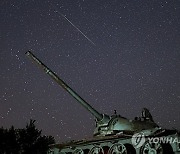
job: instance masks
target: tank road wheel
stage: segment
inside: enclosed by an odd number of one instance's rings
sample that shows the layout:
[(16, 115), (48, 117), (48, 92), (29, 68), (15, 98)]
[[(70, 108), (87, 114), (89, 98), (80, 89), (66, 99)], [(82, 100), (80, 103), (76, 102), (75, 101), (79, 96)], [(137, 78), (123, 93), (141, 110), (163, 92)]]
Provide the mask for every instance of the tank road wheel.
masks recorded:
[(125, 145), (118, 143), (120, 144), (116, 144), (112, 146), (109, 150), (108, 154), (128, 154), (127, 151), (126, 147), (125, 146)]
[(88, 154), (104, 154), (104, 152), (103, 148), (99, 146), (96, 146), (94, 147), (90, 150)]
[(141, 154), (163, 154), (163, 148), (161, 144), (159, 143), (152, 143), (146, 142), (141, 149)]
[(84, 154), (83, 150), (79, 148), (77, 149), (72, 153), (75, 154)]

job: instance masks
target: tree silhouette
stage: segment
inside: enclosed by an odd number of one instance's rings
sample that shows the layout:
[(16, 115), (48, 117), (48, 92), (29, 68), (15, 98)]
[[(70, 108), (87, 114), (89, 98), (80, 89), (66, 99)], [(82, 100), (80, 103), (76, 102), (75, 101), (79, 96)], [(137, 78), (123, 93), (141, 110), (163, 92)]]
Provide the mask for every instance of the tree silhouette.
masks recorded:
[(17, 141), (16, 135), (16, 131), (13, 126), (8, 130), (9, 129), (5, 129), (1, 128), (0, 131), (0, 153), (11, 154), (18, 154), (20, 149), (20, 147)]
[(26, 126), (25, 128), (21, 129), (14, 129), (13, 125), (8, 131), (8, 129), (0, 128), (0, 154), (46, 154), (49, 147), (47, 146), (56, 142), (52, 136), (42, 136), (41, 133), (42, 131), (37, 129), (35, 125), (35, 120), (30, 120), (30, 121)]
[(18, 154), (18, 153), (20, 149), (20, 147), (17, 141), (17, 137), (15, 136), (17, 136), (16, 131), (13, 126), (7, 131), (6, 142), (7, 146), (6, 144), (7, 147), (5, 148), (8, 150), (7, 153)]
[(6, 137), (6, 133), (7, 129), (6, 131), (3, 127), (1, 128), (0, 129), (0, 153), (3, 154), (5, 151), (6, 139), (5, 135)]

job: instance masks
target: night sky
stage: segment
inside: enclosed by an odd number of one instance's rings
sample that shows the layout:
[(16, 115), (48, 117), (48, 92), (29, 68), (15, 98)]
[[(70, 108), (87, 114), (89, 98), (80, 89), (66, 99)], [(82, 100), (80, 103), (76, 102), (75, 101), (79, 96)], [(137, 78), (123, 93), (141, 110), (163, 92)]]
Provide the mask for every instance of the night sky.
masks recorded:
[(146, 107), (150, 110), (156, 122), (164, 128), (173, 128), (180, 129), (180, 0), (174, 0), (73, 0), (15, 0), (0, 0), (0, 69), (0, 126), (7, 128), (13, 125), (17, 128), (23, 128), (30, 119), (35, 119), (37, 127), (43, 130), (43, 134), (51, 135), (55, 137), (57, 142), (91, 137), (95, 126), (94, 117), (78, 104), (75, 100), (47, 75), (25, 56), (25, 52), (30, 50), (42, 61), (62, 78), (73, 89), (90, 104), (100, 112), (112, 115), (116, 109), (117, 113), (133, 120), (135, 116), (140, 116), (142, 107)]

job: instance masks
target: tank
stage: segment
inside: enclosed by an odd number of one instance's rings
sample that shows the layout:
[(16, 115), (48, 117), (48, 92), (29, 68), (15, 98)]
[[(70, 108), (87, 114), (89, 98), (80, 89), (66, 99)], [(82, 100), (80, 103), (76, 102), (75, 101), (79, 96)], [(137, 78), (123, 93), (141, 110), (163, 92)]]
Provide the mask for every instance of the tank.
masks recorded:
[(135, 117), (133, 120), (123, 117), (115, 112), (114, 114), (110, 116), (105, 114), (100, 113), (95, 109), (80, 96), (69, 86), (65, 82), (43, 63), (29, 50), (26, 54), (29, 58), (41, 68), (56, 82), (66, 91), (73, 97), (77, 100), (78, 103), (82, 106), (95, 117), (95, 129), (92, 138), (75, 141), (71, 141), (67, 143), (65, 143), (50, 145), (50, 149), (47, 154), (180, 154), (180, 134), (178, 130), (171, 130), (162, 128), (155, 123), (152, 116), (150, 112), (147, 108), (143, 108), (140, 117)]

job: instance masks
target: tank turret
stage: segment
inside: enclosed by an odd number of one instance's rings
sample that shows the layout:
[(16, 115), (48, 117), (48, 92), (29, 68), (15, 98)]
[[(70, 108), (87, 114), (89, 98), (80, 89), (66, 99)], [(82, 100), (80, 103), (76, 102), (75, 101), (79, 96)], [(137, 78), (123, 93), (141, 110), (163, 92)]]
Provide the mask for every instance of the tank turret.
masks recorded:
[(152, 133), (158, 129), (158, 125), (154, 122), (152, 117), (148, 109), (144, 108), (142, 112), (142, 116), (141, 117), (137, 117), (133, 120), (128, 119), (116, 114), (109, 116), (105, 114), (100, 113), (96, 110), (81, 97), (71, 88), (59, 77), (50, 69), (43, 63), (32, 53), (29, 50), (26, 54), (29, 58), (33, 60), (41, 68), (54, 80), (64, 89), (71, 95), (86, 109), (95, 117), (96, 121), (96, 127), (94, 132), (94, 136), (102, 136), (111, 135), (123, 132), (134, 133), (136, 133), (142, 131), (148, 135)]

